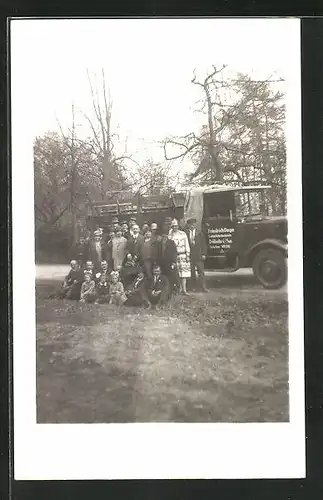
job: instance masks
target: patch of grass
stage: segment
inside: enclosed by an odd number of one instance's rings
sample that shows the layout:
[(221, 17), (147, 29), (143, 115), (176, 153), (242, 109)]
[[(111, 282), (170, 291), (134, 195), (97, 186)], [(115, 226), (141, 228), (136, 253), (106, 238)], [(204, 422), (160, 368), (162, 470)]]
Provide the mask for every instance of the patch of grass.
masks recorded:
[(130, 422), (134, 421), (223, 422), (288, 421), (288, 359), (287, 302), (284, 297), (267, 297), (263, 295), (223, 294), (219, 290), (206, 296), (197, 294), (186, 297), (175, 296), (162, 310), (130, 308), (117, 308), (105, 305), (83, 304), (46, 298), (53, 289), (52, 283), (36, 287), (37, 301), (37, 405), (39, 422)]

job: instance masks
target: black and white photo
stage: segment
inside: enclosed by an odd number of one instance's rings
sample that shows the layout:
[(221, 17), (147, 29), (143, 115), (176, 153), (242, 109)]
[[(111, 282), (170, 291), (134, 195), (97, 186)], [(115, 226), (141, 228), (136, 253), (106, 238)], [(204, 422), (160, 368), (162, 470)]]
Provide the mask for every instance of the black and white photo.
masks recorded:
[[(301, 116), (300, 101), (300, 21), (296, 19), (74, 19), (11, 20), (11, 109), (12, 135), (15, 469), (18, 479), (244, 478), (301, 477), (305, 474), (302, 254)], [(34, 448), (35, 454), (27, 459), (27, 446)]]

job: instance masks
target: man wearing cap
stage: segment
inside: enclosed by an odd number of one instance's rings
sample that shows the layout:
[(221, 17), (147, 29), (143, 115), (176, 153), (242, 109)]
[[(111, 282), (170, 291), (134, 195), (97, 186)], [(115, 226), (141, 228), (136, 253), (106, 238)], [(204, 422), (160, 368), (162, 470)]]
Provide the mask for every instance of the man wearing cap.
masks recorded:
[(151, 222), (151, 227), (152, 239), (156, 242), (161, 240), (161, 238), (159, 234), (158, 233), (158, 227), (157, 223), (153, 222), (152, 224)]
[(208, 291), (205, 283), (204, 262), (206, 257), (207, 249), (206, 241), (203, 232), (196, 230), (196, 222), (197, 222), (195, 218), (191, 218), (187, 220), (187, 227), (186, 232), (188, 239), (190, 247), (191, 271), (191, 275), (195, 282), (196, 280), (196, 269), (197, 271), (201, 287), (204, 292)]
[(94, 269), (99, 272), (100, 266), (102, 260), (108, 260), (107, 255), (107, 250), (106, 246), (102, 240), (103, 231), (99, 228), (94, 231), (93, 235), (93, 239), (91, 239), (88, 245), (87, 256), (87, 260), (92, 261), (94, 265)]

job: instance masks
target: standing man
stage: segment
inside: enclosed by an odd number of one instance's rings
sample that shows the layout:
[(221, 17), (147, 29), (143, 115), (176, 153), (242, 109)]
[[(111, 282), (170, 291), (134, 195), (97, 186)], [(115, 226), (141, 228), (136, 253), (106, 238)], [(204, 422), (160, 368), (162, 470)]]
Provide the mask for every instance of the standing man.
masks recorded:
[(130, 235), (132, 233), (132, 229), (135, 224), (136, 226), (136, 218), (133, 216), (132, 215), (129, 219), (129, 225), (128, 223)]
[(192, 218), (187, 221), (187, 228), (186, 232), (188, 239), (190, 247), (191, 267), (191, 275), (195, 282), (196, 280), (196, 269), (197, 271), (201, 287), (203, 292), (208, 292), (205, 282), (204, 263), (206, 256), (207, 249), (206, 242), (204, 235), (201, 231), (197, 231), (196, 226), (196, 218)]
[(95, 271), (100, 271), (100, 265), (102, 260), (107, 260), (106, 253), (106, 246), (102, 239), (102, 229), (96, 229), (93, 234), (93, 239), (90, 240), (88, 247), (87, 260), (92, 261), (94, 266)]
[(176, 265), (177, 255), (176, 246), (173, 240), (169, 239), (168, 235), (170, 231), (166, 225), (163, 229), (161, 237), (156, 246), (156, 263), (161, 267), (161, 273), (167, 277), (170, 283), (171, 292), (177, 290), (177, 276)]
[(117, 218), (116, 216), (112, 218), (112, 229), (115, 233), (117, 231), (115, 230), (119, 227), (119, 223), (118, 216)]
[(128, 239), (130, 235), (130, 233), (128, 229), (128, 225), (126, 221), (123, 221), (121, 225), (122, 233), (124, 238)]
[(85, 264), (86, 258), (86, 244), (84, 236), (80, 237), (78, 244), (77, 242), (72, 248), (71, 253), (71, 257), (72, 259), (77, 261), (80, 267), (81, 267)]
[(131, 229), (131, 233), (129, 239), (128, 237), (126, 248), (126, 253), (130, 253), (133, 255), (137, 255), (137, 256), (141, 255), (141, 248), (143, 244), (144, 240), (144, 238), (140, 233), (140, 229), (138, 225), (134, 224)]

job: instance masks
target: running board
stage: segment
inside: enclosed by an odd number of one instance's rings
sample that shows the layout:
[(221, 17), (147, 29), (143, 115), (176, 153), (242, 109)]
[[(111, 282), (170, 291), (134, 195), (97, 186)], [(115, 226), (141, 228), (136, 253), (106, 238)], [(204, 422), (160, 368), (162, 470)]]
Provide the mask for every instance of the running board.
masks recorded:
[[(227, 272), (231, 273), (236, 272), (239, 268), (239, 260), (237, 255), (235, 262), (235, 267), (220, 268), (212, 269), (212, 271), (219, 272)], [(213, 257), (216, 258), (218, 258), (218, 256)], [(211, 271), (211, 269), (208, 269), (208, 271)]]
[(221, 272), (227, 272), (231, 273), (236, 272), (239, 268), (237, 267), (235, 268), (228, 268), (214, 269), (211, 270), (210, 268), (208, 271)]

